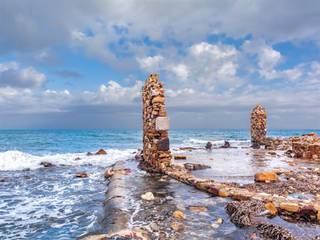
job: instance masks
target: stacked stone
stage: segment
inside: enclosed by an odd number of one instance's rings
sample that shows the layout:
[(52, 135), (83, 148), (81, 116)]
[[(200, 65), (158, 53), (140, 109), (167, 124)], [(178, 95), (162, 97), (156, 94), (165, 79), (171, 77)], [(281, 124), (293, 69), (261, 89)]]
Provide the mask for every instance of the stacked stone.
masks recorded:
[(320, 160), (320, 136), (319, 136), (315, 133), (310, 133), (300, 137), (294, 137), (290, 138), (292, 142), (292, 151), (294, 155), (294, 157), (299, 158), (314, 160)]
[(161, 172), (164, 172), (165, 169), (171, 165), (171, 161), (172, 157), (169, 146), (169, 138), (168, 136), (169, 122), (166, 111), (165, 104), (165, 99), (163, 85), (159, 80), (159, 74), (151, 74), (146, 81), (144, 86), (142, 90), (143, 106), (143, 160), (154, 170)]
[(267, 126), (267, 114), (265, 108), (260, 105), (258, 105), (254, 107), (251, 114), (251, 141), (253, 144), (254, 145), (259, 145), (264, 144), (265, 138), (266, 140)]

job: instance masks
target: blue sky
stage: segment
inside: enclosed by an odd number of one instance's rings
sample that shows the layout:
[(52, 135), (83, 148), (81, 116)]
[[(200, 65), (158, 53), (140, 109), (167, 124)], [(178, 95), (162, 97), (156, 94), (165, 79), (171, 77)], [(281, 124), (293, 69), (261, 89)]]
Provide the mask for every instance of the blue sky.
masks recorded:
[(158, 72), (165, 85), (171, 124), (173, 128), (247, 128), (250, 109), (259, 102), (267, 108), (270, 128), (320, 128), (320, 36), (320, 1), (279, 0), (269, 0), (254, 1), (248, 0), (205, 1), (177, 0), (173, 1), (103, 0), (46, 1), (40, 0), (1, 0), (0, 5), (0, 128), (139, 128), (141, 124), (141, 113), (140, 90), (149, 73)]

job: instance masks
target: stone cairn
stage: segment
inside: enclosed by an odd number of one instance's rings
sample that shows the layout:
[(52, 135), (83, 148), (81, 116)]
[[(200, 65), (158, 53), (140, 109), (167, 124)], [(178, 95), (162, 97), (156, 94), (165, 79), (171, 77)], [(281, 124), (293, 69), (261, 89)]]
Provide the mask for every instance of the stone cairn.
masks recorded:
[(142, 90), (143, 110), (143, 160), (146, 165), (153, 170), (159, 172), (164, 172), (166, 168), (170, 166), (172, 157), (169, 146), (169, 138), (168, 136), (169, 122), (166, 111), (165, 104), (165, 99), (163, 85), (159, 80), (159, 74), (151, 74), (145, 82), (145, 84)]
[(258, 105), (254, 107), (251, 114), (251, 141), (254, 146), (260, 145), (263, 144), (266, 138), (267, 128), (267, 114), (265, 108), (260, 105)]

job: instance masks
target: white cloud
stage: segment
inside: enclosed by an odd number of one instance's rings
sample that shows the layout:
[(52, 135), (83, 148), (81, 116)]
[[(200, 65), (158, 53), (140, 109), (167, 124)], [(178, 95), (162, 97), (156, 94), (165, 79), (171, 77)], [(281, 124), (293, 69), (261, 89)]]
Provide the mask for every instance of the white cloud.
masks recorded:
[(46, 81), (46, 77), (44, 73), (39, 72), (32, 67), (22, 68), (20, 68), (19, 64), (16, 62), (9, 62), (5, 63), (0, 63), (0, 86), (3, 87), (7, 87), (28, 88), (34, 88), (42, 86), (45, 81)]
[(141, 69), (142, 69), (149, 72), (155, 72), (159, 71), (161, 67), (160, 68), (162, 61), (163, 63), (163, 58), (161, 55), (158, 55), (154, 56), (150, 56), (141, 58), (137, 58), (137, 60)]

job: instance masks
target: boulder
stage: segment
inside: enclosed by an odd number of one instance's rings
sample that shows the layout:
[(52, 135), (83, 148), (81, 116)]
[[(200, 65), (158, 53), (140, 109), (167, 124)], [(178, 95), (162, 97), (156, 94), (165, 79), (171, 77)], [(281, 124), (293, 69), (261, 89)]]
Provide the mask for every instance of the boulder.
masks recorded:
[(276, 206), (273, 204), (275, 203), (269, 202), (265, 204), (265, 208), (268, 210), (269, 214), (274, 216), (277, 215), (278, 212)]
[(51, 163), (46, 161), (44, 161), (39, 164), (47, 168), (48, 167), (52, 167), (55, 165)]
[(256, 182), (264, 182), (269, 183), (267, 182), (277, 181), (278, 179), (278, 177), (276, 173), (274, 172), (259, 172), (261, 173), (256, 173), (254, 177)]
[(211, 150), (213, 145), (212, 144), (211, 142), (207, 142), (206, 146), (204, 147), (208, 150)]
[(108, 153), (103, 149), (98, 150), (95, 154), (96, 155), (105, 155)]
[(230, 141), (225, 141), (223, 146), (220, 148), (230, 148), (231, 146), (229, 142)]
[(282, 202), (281, 201), (280, 206), (281, 209), (286, 211), (289, 212), (295, 213), (299, 211), (299, 207), (298, 203), (290, 202)]

